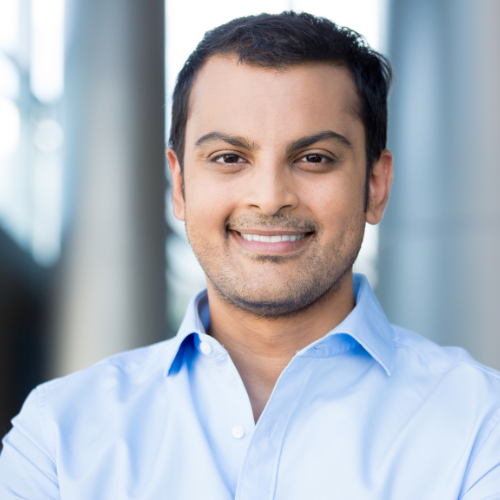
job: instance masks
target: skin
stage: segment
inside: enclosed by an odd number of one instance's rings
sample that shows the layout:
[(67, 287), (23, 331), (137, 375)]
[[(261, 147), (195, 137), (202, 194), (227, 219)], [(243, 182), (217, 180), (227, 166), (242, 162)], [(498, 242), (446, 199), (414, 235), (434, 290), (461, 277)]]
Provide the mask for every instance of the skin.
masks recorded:
[[(376, 224), (381, 220), (389, 195), (393, 174), (391, 153), (385, 149), (375, 163), (369, 182), (369, 207), (364, 212), (364, 191), (366, 175), (365, 130), (356, 112), (359, 103), (352, 78), (345, 68), (323, 63), (300, 64), (280, 71), (238, 63), (236, 56), (213, 56), (198, 73), (190, 98), (190, 112), (187, 124), (183, 170), (174, 150), (166, 151), (172, 174), (174, 214), (184, 222), (191, 245), (206, 274), (211, 319), (209, 333), (226, 348), (241, 376), (248, 393), (256, 422), (264, 409), (279, 376), (297, 352), (323, 336), (345, 319), (355, 305), (352, 284), (352, 266), (362, 242), (365, 222)], [(276, 244), (245, 240), (240, 234), (307, 234), (299, 241)]]

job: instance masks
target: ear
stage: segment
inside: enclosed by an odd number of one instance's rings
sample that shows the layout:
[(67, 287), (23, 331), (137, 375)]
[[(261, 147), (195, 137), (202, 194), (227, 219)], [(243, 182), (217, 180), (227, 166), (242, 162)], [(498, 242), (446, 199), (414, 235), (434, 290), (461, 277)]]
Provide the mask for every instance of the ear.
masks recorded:
[(393, 157), (390, 151), (384, 149), (379, 158), (374, 164), (369, 181), (369, 197), (368, 208), (366, 214), (366, 221), (371, 224), (378, 224), (382, 218), (384, 211), (388, 201), (393, 177)]
[(176, 153), (172, 148), (168, 148), (166, 153), (171, 173), (172, 183), (172, 196), (174, 212), (175, 217), (181, 221), (185, 221), (185, 203), (183, 189), (183, 174), (181, 168), (181, 166)]

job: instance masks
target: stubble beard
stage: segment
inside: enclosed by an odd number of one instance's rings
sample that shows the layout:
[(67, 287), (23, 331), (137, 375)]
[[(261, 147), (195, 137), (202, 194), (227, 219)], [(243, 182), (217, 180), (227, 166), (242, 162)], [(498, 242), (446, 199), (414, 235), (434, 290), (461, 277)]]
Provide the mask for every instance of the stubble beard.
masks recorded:
[[(229, 248), (230, 244), (228, 231), (226, 231), (224, 249), (206, 242), (196, 224), (191, 224), (191, 218), (186, 214), (186, 231), (195, 254), (206, 275), (221, 299), (235, 307), (253, 315), (270, 319), (294, 316), (319, 303), (327, 297), (334, 295), (351, 269), (359, 252), (364, 232), (364, 213), (356, 213), (351, 216), (343, 232), (336, 240), (325, 247), (321, 246), (322, 230), (315, 221), (279, 214), (271, 217), (248, 216), (238, 217), (238, 221), (232, 221), (234, 226), (239, 228), (288, 229), (308, 232), (313, 231), (310, 249), (304, 255), (292, 256), (260, 255), (246, 256), (260, 266), (256, 267), (251, 280), (247, 280), (230, 254)], [(293, 276), (287, 273), (286, 264), (292, 260), (298, 260), (300, 264), (295, 267)]]

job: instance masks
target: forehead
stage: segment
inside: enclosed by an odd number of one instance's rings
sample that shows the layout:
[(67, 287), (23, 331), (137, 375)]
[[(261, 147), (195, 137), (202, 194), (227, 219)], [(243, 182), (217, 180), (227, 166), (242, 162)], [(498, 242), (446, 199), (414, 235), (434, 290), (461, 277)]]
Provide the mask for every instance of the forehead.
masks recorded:
[(359, 100), (352, 76), (345, 67), (324, 63), (310, 63), (293, 65), (283, 69), (266, 68), (239, 62), (236, 56), (212, 56), (199, 72), (191, 90), (189, 106), (189, 114), (186, 131), (186, 144), (195, 141), (197, 137), (213, 130), (256, 136), (260, 134), (268, 138), (271, 130), (273, 135), (302, 135), (314, 129), (319, 130), (333, 129), (340, 133), (349, 133), (349, 129), (363, 128), (359, 117)]

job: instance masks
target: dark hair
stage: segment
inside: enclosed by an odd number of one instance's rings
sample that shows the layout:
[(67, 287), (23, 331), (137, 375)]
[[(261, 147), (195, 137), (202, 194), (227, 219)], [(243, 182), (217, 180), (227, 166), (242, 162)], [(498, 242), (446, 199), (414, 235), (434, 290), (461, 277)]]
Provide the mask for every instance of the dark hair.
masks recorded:
[(392, 77), (391, 65), (386, 58), (370, 48), (361, 35), (350, 29), (338, 26), (329, 20), (308, 14), (289, 11), (276, 15), (264, 14), (238, 18), (207, 32), (189, 57), (178, 75), (173, 95), (171, 127), (169, 145), (175, 150), (182, 169), (184, 156), (185, 131), (189, 113), (189, 96), (195, 77), (208, 58), (217, 54), (236, 54), (240, 62), (265, 67), (282, 69), (291, 65), (309, 62), (324, 62), (346, 67), (353, 77), (360, 102), (359, 116), (364, 126), (366, 138), (367, 177), (365, 203), (365, 211), (368, 199), (368, 181), (373, 165), (386, 145), (387, 131), (387, 97)]

